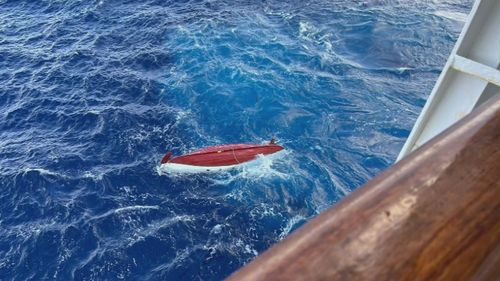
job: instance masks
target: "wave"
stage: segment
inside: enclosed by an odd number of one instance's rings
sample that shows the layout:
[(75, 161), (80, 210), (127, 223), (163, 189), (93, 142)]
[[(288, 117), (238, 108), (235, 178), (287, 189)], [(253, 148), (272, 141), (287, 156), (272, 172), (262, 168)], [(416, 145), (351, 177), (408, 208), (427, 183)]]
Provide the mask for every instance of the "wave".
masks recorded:
[[(189, 1), (185, 2), (149, 0), (119, 4), (113, 1), (5, 1), (0, 1), (0, 273), (4, 279), (113, 280), (221, 280), (318, 213), (326, 209), (392, 163), (404, 141), (456, 39), (472, 1), (310, 1), (305, 5), (296, 1)], [(179, 156), (195, 148), (225, 143), (262, 142), (273, 137), (279, 139), (287, 150), (220, 173), (185, 175), (164, 174), (157, 164), (167, 150)]]

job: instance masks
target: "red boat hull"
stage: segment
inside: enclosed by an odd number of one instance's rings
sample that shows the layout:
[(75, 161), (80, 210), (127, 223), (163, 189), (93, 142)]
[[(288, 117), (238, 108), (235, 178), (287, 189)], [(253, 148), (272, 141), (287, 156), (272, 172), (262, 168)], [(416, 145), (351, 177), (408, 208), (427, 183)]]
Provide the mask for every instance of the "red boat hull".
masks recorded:
[(259, 155), (267, 155), (275, 153), (284, 149), (282, 146), (275, 144), (267, 144), (263, 145), (253, 144), (232, 144), (226, 145), (208, 147), (188, 154), (170, 159), (170, 154), (167, 153), (160, 164), (171, 163), (196, 166), (212, 167), (217, 166), (227, 166), (241, 164), (255, 159)]

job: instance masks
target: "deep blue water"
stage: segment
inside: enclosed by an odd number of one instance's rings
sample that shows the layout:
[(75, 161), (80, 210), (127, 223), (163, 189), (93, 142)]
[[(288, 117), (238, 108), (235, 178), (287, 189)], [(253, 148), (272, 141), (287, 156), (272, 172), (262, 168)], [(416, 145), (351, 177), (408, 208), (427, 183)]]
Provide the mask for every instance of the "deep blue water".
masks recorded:
[[(471, 0), (427, 1), (226, 1), (211, 0), (173, 1), (10, 1), (0, 0), (0, 280), (220, 280), (390, 165), (395, 160), (460, 31), (464, 17), (472, 6)], [(225, 173), (188, 176), (166, 175), (158, 168), (158, 162), (167, 149), (179, 154), (208, 145), (241, 142), (264, 142), (274, 136), (287, 148), (286, 154), (274, 159), (262, 159), (253, 165)]]

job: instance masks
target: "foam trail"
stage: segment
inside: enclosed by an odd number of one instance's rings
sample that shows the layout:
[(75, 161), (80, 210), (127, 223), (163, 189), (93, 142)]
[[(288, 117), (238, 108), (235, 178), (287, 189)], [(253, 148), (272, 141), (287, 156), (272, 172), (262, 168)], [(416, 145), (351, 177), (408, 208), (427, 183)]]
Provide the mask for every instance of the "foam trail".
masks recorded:
[(102, 218), (115, 214), (120, 214), (125, 212), (149, 210), (158, 210), (160, 206), (154, 205), (151, 206), (147, 205), (137, 205), (133, 206), (129, 206), (113, 209), (106, 212), (100, 215), (92, 217), (91, 220), (101, 219)]
[(232, 170), (221, 173), (210, 178), (214, 184), (221, 185), (227, 185), (235, 181), (241, 180), (252, 181), (256, 181), (273, 178), (287, 179), (289, 175), (279, 170), (277, 166), (286, 166), (287, 156), (290, 153), (286, 150), (284, 150), (268, 156), (260, 156), (254, 160), (236, 167)]

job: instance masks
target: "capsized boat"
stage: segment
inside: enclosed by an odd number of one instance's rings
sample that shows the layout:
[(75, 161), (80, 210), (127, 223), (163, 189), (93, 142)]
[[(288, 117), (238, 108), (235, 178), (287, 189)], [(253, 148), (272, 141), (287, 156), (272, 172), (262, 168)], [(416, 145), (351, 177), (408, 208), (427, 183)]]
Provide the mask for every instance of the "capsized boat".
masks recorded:
[(273, 138), (268, 144), (229, 144), (216, 146), (212, 146), (197, 150), (181, 156), (173, 157), (171, 152), (168, 152), (161, 160), (161, 167), (169, 171), (178, 172), (196, 172), (215, 171), (229, 169), (238, 165), (254, 160), (260, 155), (264, 156), (276, 153), (284, 149), (285, 148), (277, 144)]

